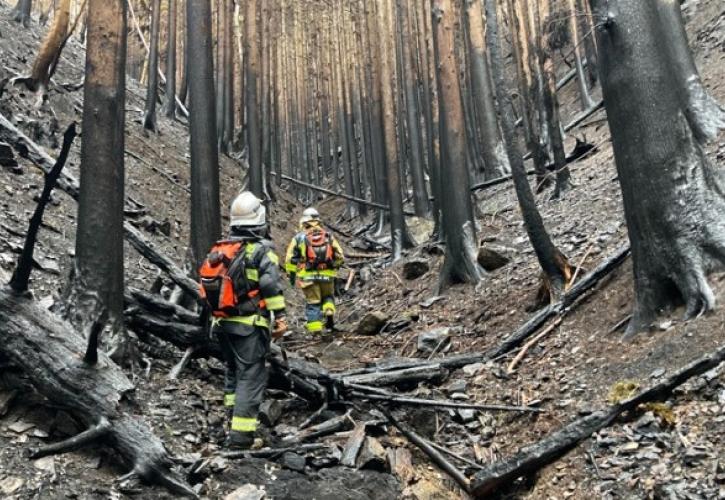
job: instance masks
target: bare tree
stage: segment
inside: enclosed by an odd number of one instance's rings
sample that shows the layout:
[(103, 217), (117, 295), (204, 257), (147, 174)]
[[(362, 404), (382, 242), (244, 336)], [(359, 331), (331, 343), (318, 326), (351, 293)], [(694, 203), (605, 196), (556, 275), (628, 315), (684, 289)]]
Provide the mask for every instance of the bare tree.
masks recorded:
[[(511, 167), (514, 184), (526, 231), (543, 272), (544, 282), (541, 290), (549, 296), (540, 296), (541, 301), (556, 299), (569, 287), (573, 272), (566, 258), (553, 243), (547, 231), (542, 218), (537, 208), (535, 199), (527, 177), (522, 155), (516, 146), (515, 123), (513, 117), (509, 112), (501, 113), (501, 125)], [(498, 20), (495, 0), (486, 0), (487, 34), (488, 45), (491, 57), (491, 66), (494, 79), (497, 99), (502, 109), (511, 109), (511, 99), (506, 86), (505, 73), (498, 32)]]
[(477, 263), (477, 245), (466, 160), (466, 134), (461, 95), (455, 53), (454, 13), (452, 0), (433, 0), (434, 35), (437, 49), (438, 84), (440, 95), (441, 129), (441, 180), (441, 207), (446, 247), (445, 260), (441, 270), (440, 283), (441, 289), (454, 282), (478, 283), (483, 277), (483, 271)]
[(20, 23), (26, 28), (29, 26), (31, 19), (32, 4), (32, 0), (18, 0), (15, 6), (12, 10), (10, 16), (13, 21)]
[(55, 12), (53, 22), (40, 47), (32, 68), (30, 77), (24, 80), (24, 82), (30, 90), (43, 92), (47, 86), (52, 75), (52, 69), (55, 65), (54, 62), (59, 58), (65, 38), (68, 34), (71, 0), (61, 0)]
[(470, 55), (474, 102), (477, 116), (480, 124), (482, 137), (481, 150), (485, 166), (485, 172), (487, 179), (508, 174), (510, 170), (505, 148), (499, 130), (488, 59), (485, 46), (482, 6), (482, 0), (465, 0), (468, 41)]
[(187, 40), (188, 60), (194, 62), (189, 67), (190, 138), (191, 188), (191, 238), (192, 260), (195, 269), (210, 247), (221, 235), (218, 152), (217, 147), (215, 119), (214, 80), (211, 38), (211, 8), (208, 0), (191, 0), (186, 3), (187, 11)]
[(262, 149), (261, 122), (259, 114), (258, 85), (261, 53), (260, 49), (258, 29), (258, 0), (248, 0), (246, 4), (245, 17), (245, 34), (246, 94), (245, 102), (248, 128), (249, 186), (251, 191), (260, 198), (264, 198), (264, 178), (262, 168)]
[(150, 37), (150, 53), (149, 51), (147, 74), (148, 74), (144, 121), (144, 128), (148, 130), (157, 131), (156, 118), (156, 106), (158, 87), (158, 70), (159, 48), (160, 15), (161, 5), (161, 0), (153, 0), (152, 5), (152, 21)]
[(678, 15), (669, 1), (635, 2), (624, 0), (595, 0), (595, 21), (601, 28), (597, 31), (600, 76), (622, 192), (627, 226), (631, 243), (634, 273), (635, 302), (632, 319), (627, 329), (626, 337), (648, 328), (660, 311), (681, 303), (685, 304), (687, 318), (711, 310), (715, 305), (715, 297), (707, 279), (708, 273), (725, 265), (725, 175), (709, 163), (702, 146), (707, 136), (723, 125), (711, 120), (722, 111), (712, 99), (703, 97), (704, 89), (699, 81)]
[(126, 40), (126, 2), (122, 0), (89, 0), (89, 13), (85, 76), (79, 199), (74, 271), (66, 293), (66, 316), (87, 335), (94, 334), (95, 342), (89, 342), (89, 348), (95, 348), (99, 326), (110, 320), (114, 331), (123, 331), (124, 260), (123, 256), (125, 88)]
[(168, 0), (167, 44), (166, 75), (166, 99), (164, 109), (164, 113), (169, 119), (174, 119), (176, 115), (176, 73), (177, 69), (176, 65), (177, 25), (177, 0)]

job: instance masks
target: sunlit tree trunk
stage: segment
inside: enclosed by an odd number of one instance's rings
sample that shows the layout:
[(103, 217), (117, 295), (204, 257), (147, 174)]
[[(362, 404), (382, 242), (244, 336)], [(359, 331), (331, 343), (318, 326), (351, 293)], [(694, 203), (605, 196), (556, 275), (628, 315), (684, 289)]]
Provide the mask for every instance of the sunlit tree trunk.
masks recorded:
[[(594, 104), (591, 98), (588, 87), (582, 57), (583, 50), (581, 37), (579, 31), (579, 27), (581, 23), (580, 18), (582, 15), (577, 7), (578, 0), (568, 0), (570, 23), (569, 23), (573, 48), (581, 106), (583, 111), (590, 109)], [(594, 36), (593, 33), (588, 36)]]
[(48, 86), (51, 76), (51, 72), (55, 62), (60, 56), (64, 40), (67, 35), (69, 24), (71, 0), (61, 0), (55, 12), (51, 27), (43, 41), (39, 49), (29, 78), (25, 80), (26, 85), (32, 90), (43, 91)]
[(260, 60), (260, 51), (257, 13), (258, 4), (257, 0), (250, 0), (246, 2), (245, 21), (245, 51), (246, 73), (246, 97), (245, 101), (248, 129), (249, 185), (251, 191), (260, 198), (264, 198), (262, 161), (261, 121), (259, 116), (258, 93), (257, 85), (259, 80)]

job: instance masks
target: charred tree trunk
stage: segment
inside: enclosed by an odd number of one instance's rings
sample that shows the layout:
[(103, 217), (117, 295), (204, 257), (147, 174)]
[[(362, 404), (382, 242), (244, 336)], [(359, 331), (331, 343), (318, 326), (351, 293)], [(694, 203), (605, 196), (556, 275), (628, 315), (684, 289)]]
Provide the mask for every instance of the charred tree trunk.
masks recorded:
[(43, 92), (47, 87), (52, 75), (51, 70), (55, 62), (60, 56), (63, 44), (68, 31), (70, 16), (71, 0), (62, 0), (55, 12), (52, 25), (39, 49), (29, 78), (23, 80), (30, 90)]
[(195, 63), (189, 68), (190, 134), (191, 193), (191, 238), (192, 263), (195, 269), (212, 244), (221, 236), (219, 186), (219, 171), (215, 121), (214, 82), (211, 34), (211, 9), (208, 1), (188, 1), (187, 6), (187, 41), (188, 59)]
[(662, 32), (669, 34), (666, 39), (668, 54), (676, 73), (676, 81), (680, 92), (684, 93), (685, 106), (684, 111), (696, 137), (701, 142), (714, 139), (720, 130), (725, 129), (725, 110), (710, 94), (704, 86), (698, 71), (695, 65), (694, 58), (689, 46), (681, 11), (680, 2), (672, 0), (656, 0)]
[(245, 36), (246, 96), (245, 101), (248, 129), (249, 185), (250, 190), (259, 198), (264, 198), (262, 162), (262, 149), (261, 122), (258, 107), (258, 84), (260, 64), (260, 52), (257, 15), (258, 5), (257, 0), (250, 0), (246, 2), (245, 19)]
[(380, 60), (380, 80), (382, 100), (387, 190), (390, 208), (391, 242), (394, 260), (401, 258), (403, 249), (411, 247), (411, 243), (404, 218), (400, 176), (399, 153), (397, 138), (395, 100), (397, 86), (396, 67), (396, 48), (395, 44), (392, 0), (385, 0), (378, 6), (379, 30), (381, 43)]
[(416, 88), (416, 82), (413, 65), (413, 57), (411, 47), (413, 43), (411, 15), (407, 0), (401, 0), (400, 4), (401, 22), (400, 26), (401, 34), (403, 64), (405, 77), (403, 82), (407, 114), (407, 126), (409, 142), (410, 156), (409, 164), (411, 173), (415, 213), (419, 216), (427, 216), (430, 212), (430, 203), (424, 173), (422, 140), (420, 131), (421, 125)]
[(477, 283), (483, 278), (483, 271), (477, 263), (477, 245), (473, 212), (470, 196), (469, 177), (466, 166), (466, 135), (461, 96), (454, 47), (454, 18), (453, 5), (451, 0), (433, 0), (433, 24), (435, 40), (438, 48), (438, 84), (440, 96), (442, 152), (441, 165), (446, 167), (441, 171), (441, 206), (446, 244), (445, 260), (441, 270), (440, 283), (441, 290), (454, 282)]
[(590, 0), (577, 0), (580, 10), (582, 14), (579, 18), (584, 40), (584, 46), (587, 63), (586, 68), (590, 86), (595, 86), (598, 80), (598, 49), (596, 41), (596, 29), (594, 22), (590, 5)]
[(551, 5), (551, 0), (545, 0), (534, 5), (535, 13), (535, 21), (539, 28), (535, 32), (539, 62), (543, 79), (542, 97), (545, 111), (548, 142), (552, 153), (553, 168), (556, 174), (556, 188), (553, 197), (557, 198), (570, 189), (570, 172), (567, 164), (560, 115), (559, 102), (556, 90), (556, 78), (554, 64), (551, 52), (551, 37), (552, 31), (550, 27)]
[(481, 0), (466, 0), (466, 17), (468, 24), (467, 31), (471, 65), (471, 75), (475, 107), (481, 129), (482, 140), (481, 150), (485, 166), (486, 179), (489, 179), (509, 174), (510, 168), (506, 154), (506, 150), (499, 130), (491, 80), (488, 58), (485, 47), (483, 17)]
[(21, 23), (24, 27), (28, 27), (31, 21), (32, 0), (18, 0), (10, 15), (12, 20), (15, 22)]
[(102, 325), (109, 319), (114, 332), (122, 331), (124, 276), (123, 220), (124, 216), (124, 148), (125, 103), (126, 25), (126, 3), (122, 0), (90, 0), (84, 93), (83, 128), (81, 151), (80, 186), (74, 269), (67, 290), (65, 304), (65, 316), (84, 333), (90, 333), (96, 324)]
[(188, 93), (189, 66), (188, 34), (187, 36), (188, 26), (186, 20), (187, 2), (182, 2), (184, 13), (181, 17), (182, 23), (182, 27), (181, 31), (182, 35), (183, 57), (182, 64), (182, 74), (179, 92), (179, 98), (182, 104), (186, 105), (187, 101)]
[(226, 42), (224, 56), (224, 64), (226, 68), (224, 87), (224, 98), (225, 102), (224, 111), (224, 135), (223, 139), (224, 147), (224, 151), (230, 151), (234, 140), (235, 117), (234, 98), (234, 85), (235, 67), (233, 54), (234, 50), (234, 0), (227, 0), (224, 4), (226, 10), (225, 37)]
[[(578, 0), (568, 0), (569, 6), (571, 40), (572, 42), (575, 61), (576, 73), (578, 81), (579, 92), (582, 111), (586, 111), (592, 107), (594, 103), (590, 95), (587, 83), (582, 54), (582, 42), (579, 30), (581, 16), (577, 7)], [(588, 33), (584, 36), (593, 37), (594, 33)]]
[(176, 74), (177, 70), (176, 65), (176, 40), (177, 0), (168, 0), (167, 44), (166, 77), (166, 98), (164, 110), (164, 114), (171, 119), (175, 119), (176, 113)]
[[(528, 181), (522, 155), (516, 146), (515, 125), (513, 114), (504, 111), (501, 115), (501, 123), (516, 192), (527, 233), (545, 277), (545, 284), (553, 301), (558, 299), (568, 287), (572, 272), (565, 256), (557, 249), (547, 232), (542, 218), (536, 206), (536, 202), (530, 185)], [(486, 0), (486, 11), (488, 27), (487, 33), (488, 45), (491, 56), (491, 64), (497, 99), (502, 110), (512, 109), (511, 100), (506, 86), (505, 73), (498, 34), (498, 24), (495, 0)]]
[(148, 77), (144, 121), (144, 129), (153, 131), (157, 131), (156, 118), (156, 105), (158, 89), (158, 70), (159, 48), (160, 15), (161, 5), (160, 0), (153, 0), (152, 7), (152, 21), (150, 37), (150, 49), (148, 61)]
[(707, 279), (707, 273), (725, 264), (725, 178), (722, 171), (712, 167), (703, 150), (705, 123), (716, 104), (712, 101), (705, 106), (693, 106), (692, 75), (686, 80), (682, 78), (682, 67), (690, 66), (690, 55), (682, 39), (677, 45), (673, 40), (667, 7), (657, 2), (632, 2), (616, 0), (608, 2), (595, 1), (597, 21), (604, 27), (598, 31), (600, 75), (618, 170), (633, 258), (635, 295), (633, 317), (627, 329), (626, 337), (648, 328), (661, 310), (685, 302), (687, 318), (711, 310), (715, 304), (715, 297)]

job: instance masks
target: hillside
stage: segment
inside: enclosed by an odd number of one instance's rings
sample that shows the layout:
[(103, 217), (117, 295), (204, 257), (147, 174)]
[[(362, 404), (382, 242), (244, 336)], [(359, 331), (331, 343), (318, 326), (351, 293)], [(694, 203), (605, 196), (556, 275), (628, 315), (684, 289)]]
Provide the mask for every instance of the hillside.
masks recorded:
[[(518, 349), (494, 360), (450, 372), (442, 384), (420, 383), (409, 394), (424, 398), (455, 398), (479, 404), (534, 405), (542, 413), (476, 412), (469, 418), (450, 410), (396, 407), (395, 415), (428, 438), (479, 465), (459, 465), (470, 474), (513, 453), (575, 419), (606, 407), (611, 390), (620, 382), (633, 382), (644, 389), (725, 343), (725, 272), (711, 278), (720, 305), (713, 314), (682, 322), (683, 309), (661, 317), (655, 330), (622, 344), (621, 327), (633, 304), (632, 268), (629, 259), (580, 300), (523, 357), (511, 373), (507, 369)], [(298, 291), (287, 289), (292, 331), (281, 344), (292, 355), (339, 373), (391, 358), (432, 358), (493, 349), (535, 314), (530, 310), (540, 280), (539, 268), (525, 232), (510, 181), (475, 193), (478, 235), (483, 245), (504, 254), (510, 262), (489, 274), (480, 286), (459, 285), (439, 296), (436, 279), (443, 258), (440, 244), (425, 241), (392, 266), (387, 253), (360, 234), (373, 218), (345, 219), (345, 202), (331, 197), (317, 199), (317, 208), (332, 225), (350, 255), (349, 266), (357, 273), (351, 289), (340, 298), (340, 334), (332, 341), (312, 338), (304, 332), (303, 299)], [(184, 353), (159, 341), (148, 365), (132, 373), (139, 414), (149, 421), (202, 497), (221, 498), (245, 484), (264, 485), (269, 499), (466, 498), (460, 488), (390, 426), (374, 424), (374, 432), (388, 450), (410, 449), (414, 469), (406, 481), (396, 474), (338, 466), (333, 455), (308, 456), (301, 468), (291, 458), (231, 460), (218, 457), (222, 417), (222, 364), (212, 359), (195, 359), (177, 381), (166, 376)], [(661, 407), (637, 410), (602, 430), (532, 478), (515, 480), (500, 496), (507, 498), (725, 498), (725, 366), (720, 366), (680, 387)], [(93, 449), (32, 461), (27, 458), (27, 449), (70, 436), (82, 429), (67, 413), (47, 406), (38, 394), (17, 392), (17, 375), (0, 360), (0, 488), (3, 498), (175, 498), (159, 487), (120, 483), (116, 479), (126, 472), (105, 449)], [(188, 133), (185, 124), (159, 118), (159, 135), (148, 135), (142, 128), (144, 90), (135, 80), (127, 80), (126, 192), (139, 208), (127, 216), (161, 252), (182, 266), (189, 238)], [(628, 242), (621, 197), (606, 118), (602, 110), (574, 129), (566, 140), (569, 152), (579, 137), (596, 146), (597, 150), (571, 165), (574, 189), (556, 201), (547, 190), (537, 196), (540, 210), (554, 241), (584, 276)], [(42, 33), (36, 25), (27, 30), (7, 20), (8, 6), (0, 4), (0, 112), (55, 158), (66, 126), (81, 119), (84, 48), (71, 37), (45, 103), (8, 80), (27, 73)], [(73, 263), (76, 203), (57, 189), (46, 213), (35, 256), (37, 265), (30, 283), (34, 296), (49, 308), (58, 300)], [(18, 168), (0, 168), (0, 279), (11, 273), (42, 183), (41, 171), (17, 151)], [(706, 86), (721, 103), (725, 101), (725, 7), (720, 0), (688, 0), (685, 5), (689, 38)], [(272, 232), (278, 251), (283, 251), (304, 208), (287, 186), (272, 205)], [(161, 295), (169, 296), (170, 285), (161, 272), (125, 244), (126, 285), (148, 291), (161, 279)], [(278, 426), (269, 433), (272, 441), (307, 419), (314, 410), (298, 396), (269, 391), (286, 408)], [(245, 170), (241, 158), (221, 157), (221, 187), (224, 208), (244, 185)], [(440, 327), (451, 327), (451, 342), (427, 353), (417, 349), (419, 334)], [(373, 311), (385, 316), (383, 334), (359, 335), (358, 323)], [(355, 422), (377, 421), (382, 417), (374, 402), (363, 402), (351, 408)], [(560, 93), (565, 123), (580, 112), (573, 84)], [(708, 149), (708, 157), (719, 169), (725, 168), (725, 133)], [(66, 169), (78, 177), (80, 138), (75, 141)], [(405, 266), (414, 260), (424, 263), (425, 273), (407, 280)], [(342, 431), (328, 440), (342, 449), (351, 433)], [(412, 217), (408, 221), (423, 236), (430, 225)], [(325, 416), (341, 415), (346, 408), (330, 408)]]

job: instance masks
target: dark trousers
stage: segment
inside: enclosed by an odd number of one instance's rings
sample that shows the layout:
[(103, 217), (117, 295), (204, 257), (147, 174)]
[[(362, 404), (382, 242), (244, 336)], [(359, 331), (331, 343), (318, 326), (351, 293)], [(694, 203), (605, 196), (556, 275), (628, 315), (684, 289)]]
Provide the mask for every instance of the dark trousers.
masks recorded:
[(230, 409), (233, 405), (232, 419), (230, 427), (232, 432), (253, 433), (257, 430), (257, 417), (260, 405), (263, 400), (267, 382), (267, 372), (265, 362), (269, 350), (270, 338), (267, 330), (260, 328), (255, 328), (233, 325), (216, 326), (214, 331), (219, 340), (226, 366), (224, 387), (225, 399), (225, 406)]

